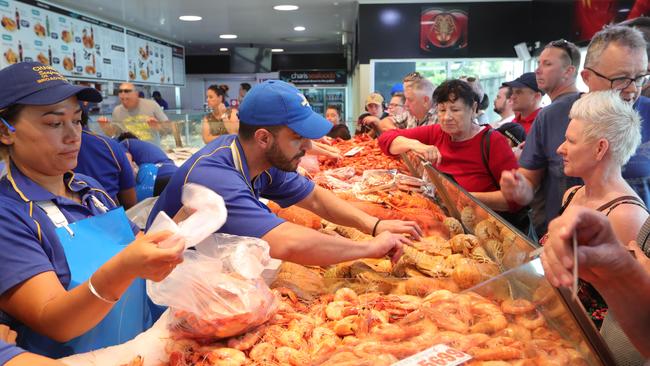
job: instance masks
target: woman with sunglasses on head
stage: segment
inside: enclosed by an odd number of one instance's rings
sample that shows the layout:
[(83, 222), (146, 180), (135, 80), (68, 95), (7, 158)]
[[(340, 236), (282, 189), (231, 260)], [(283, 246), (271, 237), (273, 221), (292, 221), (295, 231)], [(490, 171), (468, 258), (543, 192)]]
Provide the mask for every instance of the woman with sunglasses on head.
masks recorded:
[(124, 213), (94, 179), (71, 171), (76, 166), (82, 135), (80, 101), (101, 102), (101, 95), (94, 89), (72, 85), (52, 67), (31, 62), (15, 64), (0, 70), (0, 81), (4, 86), (0, 91), (0, 151), (7, 162), (7, 175), (0, 179), (0, 314), (18, 333), (18, 345), (28, 351), (51, 357), (61, 357), (125, 342), (149, 327), (152, 323), (143, 279), (160, 280), (166, 277), (182, 259), (180, 253), (185, 247), (180, 240), (169, 238), (169, 232), (141, 235), (138, 228), (127, 219)]

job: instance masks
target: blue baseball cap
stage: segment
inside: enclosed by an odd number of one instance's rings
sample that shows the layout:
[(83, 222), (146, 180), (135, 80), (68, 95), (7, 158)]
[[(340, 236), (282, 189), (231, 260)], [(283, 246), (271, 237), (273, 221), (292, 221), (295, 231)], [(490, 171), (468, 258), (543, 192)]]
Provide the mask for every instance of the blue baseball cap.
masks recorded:
[(58, 103), (74, 95), (81, 101), (85, 101), (98, 103), (102, 101), (102, 95), (95, 89), (90, 87), (71, 85), (67, 79), (51, 66), (47, 66), (37, 62), (22, 62), (11, 65), (0, 70), (0, 110), (15, 104), (36, 105), (49, 105)]
[(513, 88), (528, 88), (536, 92), (542, 93), (540, 94), (545, 96), (545, 92), (540, 89), (539, 88), (536, 81), (536, 77), (534, 72), (528, 72), (523, 74), (518, 78), (512, 81), (502, 83), (502, 86), (505, 86)]
[(268, 80), (252, 87), (244, 98), (239, 108), (238, 116), (241, 122), (249, 125), (266, 126), (285, 125), (304, 138), (317, 139), (326, 135), (334, 126), (322, 116), (313, 111), (304, 95), (293, 86), (280, 80)]
[(403, 83), (397, 83), (393, 85), (391, 89), (390, 94), (393, 95), (398, 92), (404, 92)]

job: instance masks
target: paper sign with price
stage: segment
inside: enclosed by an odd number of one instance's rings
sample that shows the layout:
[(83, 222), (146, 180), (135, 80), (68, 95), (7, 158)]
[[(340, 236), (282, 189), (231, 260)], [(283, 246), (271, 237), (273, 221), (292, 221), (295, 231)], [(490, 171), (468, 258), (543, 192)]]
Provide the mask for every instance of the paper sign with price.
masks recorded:
[(469, 355), (443, 344), (438, 344), (426, 350), (391, 365), (394, 366), (450, 366), (459, 365), (473, 358)]
[(351, 149), (344, 154), (344, 156), (349, 157), (353, 156), (360, 152), (363, 148), (363, 146), (358, 146)]

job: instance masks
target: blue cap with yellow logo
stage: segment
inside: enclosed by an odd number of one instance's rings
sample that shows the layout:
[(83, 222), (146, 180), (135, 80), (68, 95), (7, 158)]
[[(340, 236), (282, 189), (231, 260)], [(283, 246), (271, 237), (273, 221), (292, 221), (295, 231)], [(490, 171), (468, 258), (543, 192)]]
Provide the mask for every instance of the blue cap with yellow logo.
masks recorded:
[(95, 89), (90, 87), (71, 85), (67, 79), (51, 66), (47, 66), (37, 62), (23, 62), (14, 64), (0, 70), (0, 110), (15, 104), (36, 105), (49, 105), (58, 103), (74, 95), (81, 101), (102, 102), (102, 95)]
[(268, 80), (253, 87), (245, 96), (239, 108), (238, 116), (241, 122), (249, 125), (266, 126), (285, 125), (302, 137), (313, 139), (321, 138), (330, 131), (333, 125), (322, 116), (313, 111), (304, 95), (291, 85), (279, 80)]

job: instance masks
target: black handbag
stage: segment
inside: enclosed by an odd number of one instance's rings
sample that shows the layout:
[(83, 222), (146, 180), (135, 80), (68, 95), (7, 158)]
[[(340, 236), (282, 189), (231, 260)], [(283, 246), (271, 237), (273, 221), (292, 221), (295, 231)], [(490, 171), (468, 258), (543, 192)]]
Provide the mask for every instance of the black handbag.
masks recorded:
[[(534, 229), (532, 225), (531, 210), (529, 206), (525, 206), (516, 212), (504, 212), (498, 211), (497, 213), (523, 233), (533, 239), (535, 238)], [(488, 129), (481, 139), (481, 155), (483, 163), (494, 185), (500, 190), (500, 186), (499, 183), (492, 173), (488, 165), (490, 146), (490, 136), (493, 132), (492, 128), (488, 127)]]

